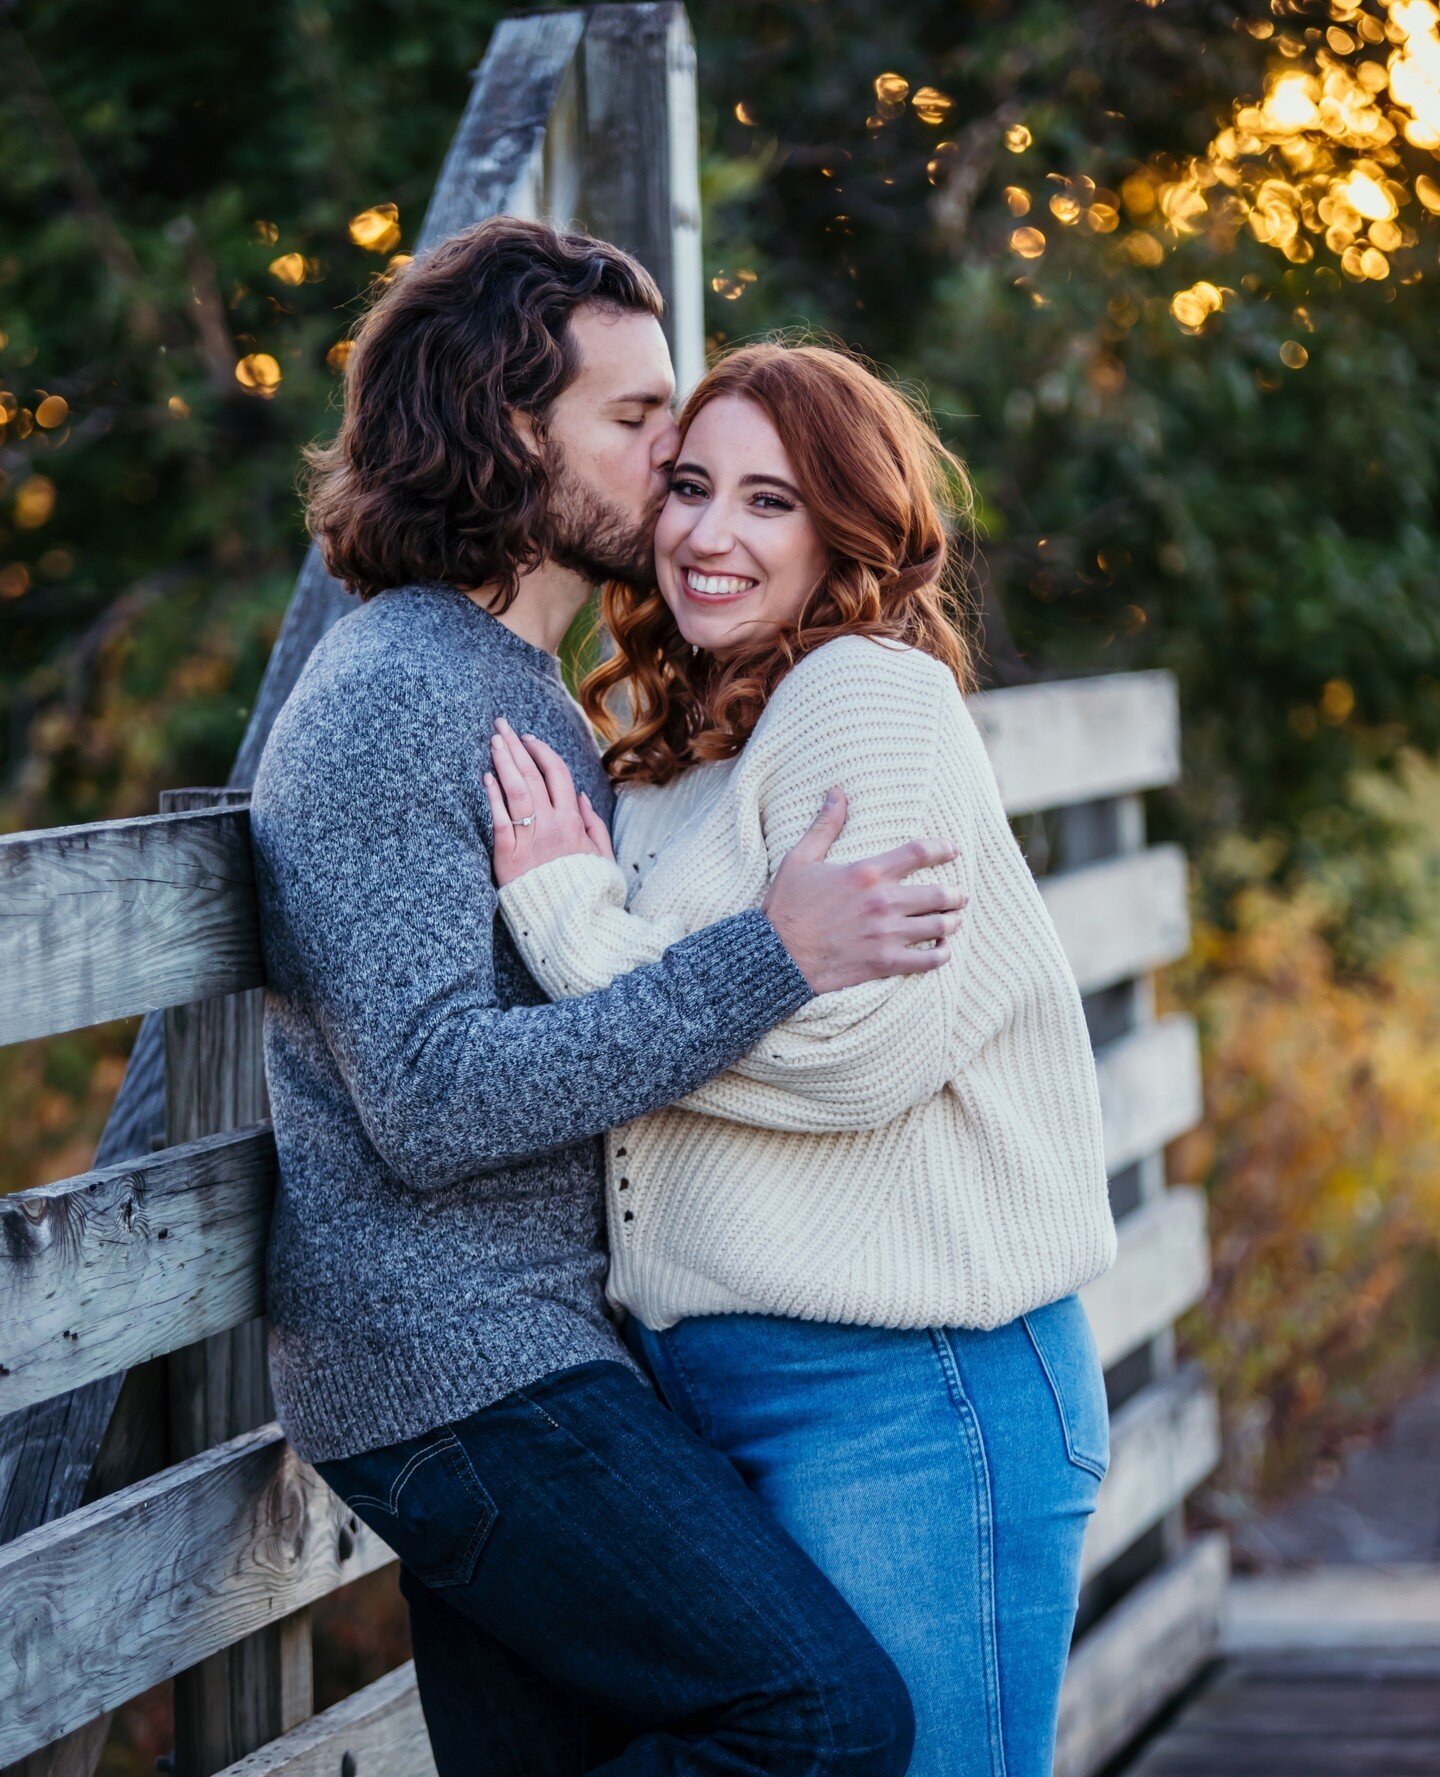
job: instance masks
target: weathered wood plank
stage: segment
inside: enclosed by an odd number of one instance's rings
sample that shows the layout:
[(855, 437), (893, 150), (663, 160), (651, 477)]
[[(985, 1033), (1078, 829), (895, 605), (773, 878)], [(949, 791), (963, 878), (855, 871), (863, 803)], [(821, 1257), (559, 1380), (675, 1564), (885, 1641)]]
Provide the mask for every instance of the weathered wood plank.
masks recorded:
[(16, 1539), (0, 1551), (0, 1765), (16, 1760), (202, 1659), (394, 1559), (390, 1549), (344, 1506), (287, 1444), (278, 1425), (271, 1423)]
[(1020, 814), (1172, 783), (1179, 775), (1178, 700), (1174, 676), (1162, 670), (996, 689), (972, 695), (968, 704), (985, 740), (1007, 812)]
[(1105, 1044), (1096, 1057), (1101, 1104), (1106, 1163), (1112, 1175), (1141, 1157), (1154, 1153), (1199, 1122), (1203, 1112), (1199, 1045), (1195, 1022), (1187, 1014), (1174, 1013)]
[(264, 1246), (277, 1178), (273, 1136), (263, 1127), (212, 1137), (136, 1161), (0, 1199), (0, 1414), (7, 1414), (240, 1324), (262, 1312)]
[(264, 981), (246, 812), (228, 811), (220, 814), (175, 814), (24, 833), (0, 838), (0, 975), (7, 987), (0, 1009), (0, 1044), (49, 1035), (195, 999), (252, 987)]
[[(272, 1623), (175, 1675), (173, 1767), (177, 1777), (205, 1777), (294, 1727), (314, 1712), (310, 1612), (302, 1609)], [(174, 1146), (264, 1121), (269, 1113), (263, 1054), (263, 994), (254, 990), (174, 1007), (165, 1013), (167, 1141)], [(258, 1314), (242, 1324), (175, 1351), (168, 1361), (170, 1458), (177, 1463), (271, 1422), (275, 1414), (267, 1367), (265, 1319)], [(245, 794), (239, 790), (193, 789), (163, 794), (162, 812), (222, 807)]]
[(1182, 1369), (1140, 1392), (1115, 1413), (1111, 1428), (1111, 1462), (1084, 1544), (1081, 1581), (1090, 1579), (1154, 1526), (1214, 1469), (1220, 1454), (1218, 1407), (1198, 1367)]
[(1228, 1570), (1228, 1548), (1223, 1535), (1211, 1534), (1197, 1539), (1175, 1562), (1140, 1584), (1086, 1634), (1072, 1653), (1062, 1692), (1054, 1777), (1090, 1777), (1129, 1742), (1165, 1702), (1191, 1678), (1209, 1656), (1217, 1641)]
[(1175, 1320), (1201, 1297), (1210, 1278), (1204, 1195), (1197, 1187), (1175, 1186), (1120, 1221), (1118, 1257), (1112, 1268), (1081, 1292), (1103, 1365), (1107, 1368)]
[(435, 1764), (421, 1708), (412, 1660), (225, 1770), (219, 1777), (335, 1777), (336, 1772), (352, 1772), (357, 1777), (435, 1777)]
[(1044, 877), (1038, 884), (1083, 995), (1157, 968), (1184, 955), (1190, 944), (1185, 853), (1177, 846), (1163, 845)]
[(583, 216), (590, 230), (631, 252), (650, 270), (668, 296), (664, 322), (682, 398), (705, 371), (695, 45), (684, 7), (669, 0), (600, 6), (589, 9), (584, 45), (587, 166)]
[(504, 213), (563, 222), (574, 217), (579, 176), (568, 168), (560, 191), (547, 190), (545, 153), (555, 111), (564, 111), (576, 84), (586, 14), (579, 9), (501, 20), (492, 35), (483, 62), (476, 71), (464, 116), (451, 144), (418, 239), (417, 252), (425, 250), (487, 216)]

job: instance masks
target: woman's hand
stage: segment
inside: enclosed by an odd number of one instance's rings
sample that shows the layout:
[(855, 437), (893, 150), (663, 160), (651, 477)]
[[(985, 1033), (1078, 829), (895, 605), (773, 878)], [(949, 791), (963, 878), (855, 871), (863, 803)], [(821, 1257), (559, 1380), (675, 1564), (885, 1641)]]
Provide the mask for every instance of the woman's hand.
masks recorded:
[(517, 736), (503, 717), (496, 720), (491, 745), (492, 772), (484, 774), (484, 785), (491, 810), (494, 835), (492, 862), (497, 884), (502, 887), (538, 865), (563, 856), (592, 855), (614, 861), (608, 830), (583, 792), (577, 795), (570, 771), (559, 754), (532, 734)]

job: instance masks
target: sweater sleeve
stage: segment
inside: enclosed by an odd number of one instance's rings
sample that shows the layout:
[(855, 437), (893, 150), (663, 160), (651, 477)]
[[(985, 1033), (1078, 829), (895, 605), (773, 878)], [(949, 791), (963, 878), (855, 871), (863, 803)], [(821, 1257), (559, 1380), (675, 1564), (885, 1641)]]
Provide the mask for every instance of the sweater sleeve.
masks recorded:
[[(736, 773), (739, 844), (763, 848), (765, 874), (770, 877), (810, 824), (828, 786), (838, 782), (850, 799), (846, 828), (829, 855), (838, 863), (868, 857), (918, 837), (951, 838), (961, 850), (954, 864), (909, 879), (949, 881), (972, 893), (974, 802), (953, 785), (956, 727), (971, 722), (953, 679), (930, 658), (846, 637), (809, 655), (781, 684)], [(770, 1032), (729, 1069), (680, 1100), (685, 1109), (756, 1126), (802, 1133), (879, 1127), (939, 1091), (949, 1074), (957, 988), (964, 969), (969, 917), (963, 914), (949, 963), (936, 971), (875, 981), (815, 998)], [(550, 993), (585, 992), (662, 954), (684, 931), (677, 918), (626, 913), (624, 873), (597, 858), (558, 859), (522, 876), (500, 893), (502, 909), (529, 964)]]
[[(284, 926), (280, 938), (296, 991), (306, 997), (374, 1147), (399, 1178), (416, 1191), (432, 1191), (578, 1139), (672, 1102), (738, 1059), (768, 1029), (810, 998), (810, 989), (766, 918), (753, 909), (689, 935), (651, 963), (590, 994), (556, 1003), (502, 1006), (498, 1001), (494, 949), (496, 906), (476, 759), (451, 741), (424, 691), (399, 675), (387, 685), (385, 746), (366, 745), (363, 733), (303, 734), (305, 723), (292, 722), (289, 754), (266, 763), (251, 816), (261, 877), (262, 921)], [(363, 698), (349, 704), (363, 722)]]

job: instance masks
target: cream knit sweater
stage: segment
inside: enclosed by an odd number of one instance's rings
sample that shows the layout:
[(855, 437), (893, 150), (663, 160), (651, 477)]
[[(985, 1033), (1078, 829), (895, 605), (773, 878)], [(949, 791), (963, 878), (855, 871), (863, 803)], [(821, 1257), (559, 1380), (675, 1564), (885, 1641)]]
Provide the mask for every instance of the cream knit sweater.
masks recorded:
[(847, 790), (850, 816), (831, 859), (853, 861), (921, 836), (952, 839), (960, 857), (941, 872), (971, 897), (943, 968), (818, 996), (767, 1036), (733, 1068), (675, 1105), (613, 1130), (607, 1139), (611, 1298), (657, 1330), (688, 1316), (740, 1311), (899, 1327), (949, 1324), (990, 1329), (1075, 1290), (1107, 1268), (1114, 1254), (1095, 1071), (1077, 986), (1041, 897), (1009, 826), (982, 740), (948, 669), (912, 648), (847, 635), (818, 647), (786, 674), (737, 759), (693, 768), (670, 785), (626, 788), (615, 815), (616, 864), (585, 855), (539, 865), (500, 892), (501, 910), (532, 973), (553, 998), (585, 994), (659, 955), (677, 939), (725, 915), (759, 904), (779, 863), (812, 822), (830, 784)]

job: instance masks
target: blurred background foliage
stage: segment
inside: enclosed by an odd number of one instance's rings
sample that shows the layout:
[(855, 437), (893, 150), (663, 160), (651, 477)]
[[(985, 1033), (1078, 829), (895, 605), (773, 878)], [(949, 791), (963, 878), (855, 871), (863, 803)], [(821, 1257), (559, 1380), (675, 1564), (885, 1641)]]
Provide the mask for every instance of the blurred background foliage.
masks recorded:
[[(1165, 666), (1178, 674), (1184, 715), (1185, 782), (1154, 814), (1193, 856), (1198, 945), (1169, 991), (1202, 1019), (1208, 1120), (1176, 1160), (1211, 1190), (1218, 1279), (1192, 1337), (1221, 1384), (1230, 1432), (1224, 1489), (1249, 1497), (1287, 1484), (1364, 1427), (1436, 1360), (1437, 1205), (1440, 657), (1436, 492), (1440, 469), (1440, 36), (1430, 0), (1238, 5), (1215, 0), (891, 0), (697, 0), (711, 344), (800, 324), (851, 342), (921, 390), (978, 484), (988, 672), (993, 680)], [(0, 9), (0, 817), (7, 830), (151, 811), (164, 785), (223, 782), (304, 546), (295, 482), (300, 444), (333, 426), (349, 326), (411, 240), (499, 4), (486, 0), (255, 0), (245, 8), (11, 0)], [(129, 1024), (0, 1055), (5, 1189), (84, 1166), (134, 1034)]]

